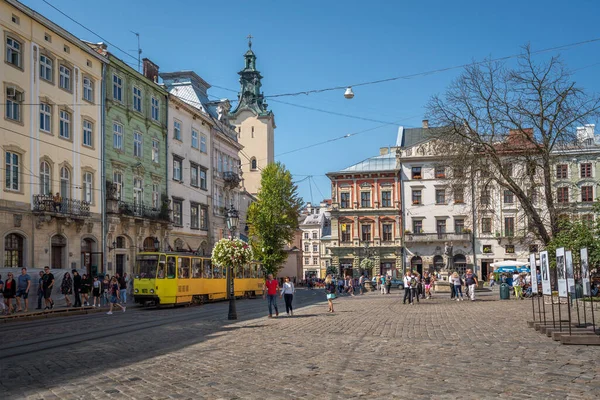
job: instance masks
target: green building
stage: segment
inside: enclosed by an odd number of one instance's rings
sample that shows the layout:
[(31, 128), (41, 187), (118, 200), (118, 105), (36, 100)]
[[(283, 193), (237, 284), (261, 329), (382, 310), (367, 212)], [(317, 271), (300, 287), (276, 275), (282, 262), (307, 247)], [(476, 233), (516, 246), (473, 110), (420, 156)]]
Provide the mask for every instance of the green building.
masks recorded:
[(167, 193), (167, 110), (168, 92), (156, 82), (158, 78), (158, 66), (147, 59), (143, 59), (143, 75), (104, 48), (109, 60), (104, 79), (105, 112), (104, 117), (104, 176), (106, 184), (105, 214), (105, 258), (106, 272), (112, 275), (116, 273), (132, 273), (136, 255), (139, 251), (152, 251), (164, 248), (171, 227)]

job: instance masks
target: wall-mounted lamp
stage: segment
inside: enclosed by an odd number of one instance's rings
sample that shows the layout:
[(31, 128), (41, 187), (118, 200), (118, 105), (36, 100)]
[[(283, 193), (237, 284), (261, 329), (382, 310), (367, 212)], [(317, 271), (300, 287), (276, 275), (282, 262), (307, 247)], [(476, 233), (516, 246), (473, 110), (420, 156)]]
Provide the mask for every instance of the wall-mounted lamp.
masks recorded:
[(108, 246), (108, 248), (109, 252), (115, 249), (117, 244), (116, 241), (113, 241), (112, 243), (112, 247), (110, 246)]

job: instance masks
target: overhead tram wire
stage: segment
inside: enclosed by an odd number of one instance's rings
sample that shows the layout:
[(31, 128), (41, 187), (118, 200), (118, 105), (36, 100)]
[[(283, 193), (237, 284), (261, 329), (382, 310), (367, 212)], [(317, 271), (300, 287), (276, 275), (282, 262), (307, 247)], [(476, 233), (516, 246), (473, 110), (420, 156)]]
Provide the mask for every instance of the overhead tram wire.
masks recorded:
[[(379, 84), (403, 79), (408, 80), (416, 77), (430, 75), (457, 69), (484, 64), (490, 62), (504, 61), (509, 59), (521, 57), (524, 53), (519, 53), (506, 56), (479, 61), (432, 70), (405, 75), (358, 83), (311, 90), (270, 95), (264, 97), (271, 99), (281, 97), (287, 97), (320, 93), (337, 90), (343, 90), (349, 87), (356, 87)], [(529, 52), (533, 55), (564, 49), (570, 48), (597, 42), (600, 42), (600, 37), (586, 40)]]
[(312, 176), (310, 176), (310, 178), (313, 182), (317, 190), (322, 197), (323, 200), (326, 199), (326, 198), (321, 191), (318, 186), (316, 182), (314, 181), (314, 177)]

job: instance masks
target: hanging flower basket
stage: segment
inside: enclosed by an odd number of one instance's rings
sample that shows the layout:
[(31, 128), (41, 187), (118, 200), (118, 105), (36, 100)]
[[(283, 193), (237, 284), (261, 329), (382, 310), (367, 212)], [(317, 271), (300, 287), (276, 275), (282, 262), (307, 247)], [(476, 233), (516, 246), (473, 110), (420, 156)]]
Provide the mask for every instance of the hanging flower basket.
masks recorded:
[(247, 243), (239, 239), (235, 239), (231, 240), (227, 239), (220, 239), (213, 248), (211, 260), (215, 264), (225, 266), (232, 266), (238, 268), (252, 261), (253, 257), (252, 249)]
[(369, 270), (373, 268), (374, 264), (373, 260), (369, 259), (370, 258), (366, 258), (361, 261), (360, 266), (363, 270)]

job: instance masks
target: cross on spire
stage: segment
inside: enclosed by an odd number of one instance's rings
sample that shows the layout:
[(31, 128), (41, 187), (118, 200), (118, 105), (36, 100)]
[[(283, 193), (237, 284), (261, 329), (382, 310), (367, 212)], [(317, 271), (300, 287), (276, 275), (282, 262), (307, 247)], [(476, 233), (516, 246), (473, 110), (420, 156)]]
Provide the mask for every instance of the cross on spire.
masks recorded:
[(251, 49), (252, 45), (252, 40), (253, 36), (250, 34), (247, 36), (249, 49)]

